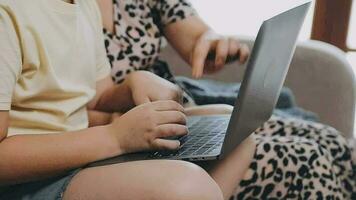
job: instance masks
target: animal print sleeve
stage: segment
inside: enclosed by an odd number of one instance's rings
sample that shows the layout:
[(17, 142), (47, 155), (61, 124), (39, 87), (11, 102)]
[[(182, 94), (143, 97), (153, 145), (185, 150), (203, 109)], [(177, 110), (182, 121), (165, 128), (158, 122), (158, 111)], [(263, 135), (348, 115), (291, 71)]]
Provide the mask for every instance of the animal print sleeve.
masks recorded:
[(151, 8), (152, 12), (152, 16), (153, 15), (155, 19), (155, 23), (161, 27), (159, 28), (162, 28), (167, 25), (174, 22), (182, 20), (190, 16), (192, 16), (196, 14), (196, 12), (192, 6), (188, 1), (189, 0), (149, 0), (149, 4)]

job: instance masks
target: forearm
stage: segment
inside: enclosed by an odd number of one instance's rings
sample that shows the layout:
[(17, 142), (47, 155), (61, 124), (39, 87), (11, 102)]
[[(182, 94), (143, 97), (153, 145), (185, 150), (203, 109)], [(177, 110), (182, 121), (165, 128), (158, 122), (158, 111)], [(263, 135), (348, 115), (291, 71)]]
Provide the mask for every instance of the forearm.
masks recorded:
[(114, 84), (107, 88), (100, 96), (100, 97), (93, 108), (89, 108), (92, 110), (102, 111), (111, 113), (118, 112), (125, 112), (134, 107), (131, 91), (128, 85), (126, 79), (123, 83), (118, 85)]
[(0, 186), (36, 180), (57, 175), (69, 170), (81, 167), (89, 163), (121, 154), (120, 150), (116, 143), (106, 132), (106, 127), (101, 126), (74, 132), (70, 132), (57, 134), (35, 135), (21, 135), (9, 137), (3, 140), (0, 144)]
[(191, 63), (190, 58), (191, 60), (191, 55), (197, 42), (201, 35), (211, 29), (204, 23), (202, 19), (197, 16), (192, 16), (184, 20), (176, 22), (165, 27), (164, 33), (169, 42), (173, 47), (180, 55), (186, 62)]

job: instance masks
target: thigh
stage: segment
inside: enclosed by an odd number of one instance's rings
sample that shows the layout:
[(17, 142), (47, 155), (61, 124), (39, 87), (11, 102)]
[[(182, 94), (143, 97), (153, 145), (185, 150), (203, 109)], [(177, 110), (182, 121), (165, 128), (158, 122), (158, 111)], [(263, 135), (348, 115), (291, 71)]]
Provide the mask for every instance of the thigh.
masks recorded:
[(142, 161), (123, 163), (98, 167), (88, 168), (82, 171), (75, 176), (69, 185), (64, 195), (64, 200), (81, 199), (89, 200), (94, 199), (98, 199), (102, 200), (113, 199), (134, 200), (138, 199), (142, 200), (149, 199), (170, 199), (174, 200), (187, 199), (220, 199), (221, 193), (218, 187), (211, 177), (202, 169), (196, 165), (190, 163), (179, 161)]
[(297, 141), (293, 139), (279, 138), (281, 139), (265, 140), (259, 141), (256, 154), (252, 163), (244, 178), (240, 183), (237, 193), (237, 199), (247, 199), (251, 197), (261, 199), (269, 198), (284, 199), (292, 199), (296, 198), (305, 199), (317, 199), (320, 195), (334, 197), (343, 197), (339, 192), (339, 186), (333, 176), (332, 165), (326, 151), (320, 152), (317, 144), (306, 140), (301, 140)]
[(308, 143), (310, 143), (327, 152), (331, 155), (330, 159), (333, 159), (329, 162), (335, 162), (340, 163), (345, 162), (349, 162), (349, 156), (344, 156), (349, 154), (350, 150), (347, 142), (340, 132), (330, 126), (314, 122), (293, 118), (283, 118), (275, 116), (268, 120), (265, 124), (255, 131), (256, 137), (259, 141), (281, 141), (286, 140), (291, 142), (289, 143), (298, 143), (306, 141)]
[(302, 199), (336, 199), (350, 199), (350, 192), (344, 185), (351, 185), (355, 183), (350, 156), (350, 151), (340, 133), (334, 129), (324, 125), (306, 121), (291, 118), (285, 119), (274, 117), (256, 131), (257, 147), (255, 155), (252, 163), (244, 178), (240, 183), (236, 196), (237, 199), (248, 199), (252, 197), (258, 199), (272, 198), (281, 199), (299, 198)]

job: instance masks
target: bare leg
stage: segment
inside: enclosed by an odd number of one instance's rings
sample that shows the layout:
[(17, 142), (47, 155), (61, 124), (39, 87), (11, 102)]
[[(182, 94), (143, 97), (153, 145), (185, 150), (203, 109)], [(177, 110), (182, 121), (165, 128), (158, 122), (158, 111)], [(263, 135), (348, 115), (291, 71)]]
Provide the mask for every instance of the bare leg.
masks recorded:
[[(225, 199), (229, 199), (240, 182), (245, 175), (253, 158), (255, 152), (256, 144), (252, 136), (248, 138), (240, 145), (227, 157), (223, 160), (203, 163), (202, 166), (205, 168), (220, 187), (223, 193)], [(210, 105), (191, 107), (186, 109), (187, 115), (201, 115), (224, 114), (231, 114), (233, 107), (228, 105), (221, 104), (217, 105)]]
[(138, 161), (85, 169), (75, 176), (69, 185), (64, 195), (64, 200), (117, 200), (134, 200), (138, 199), (143, 200), (189, 200), (193, 199), (206, 200), (223, 200), (221, 191), (219, 187), (213, 179), (201, 168), (193, 164), (181, 161), (168, 161), (162, 160), (158, 161), (153, 160), (151, 161)]
[(232, 152), (229, 156), (222, 160), (218, 161), (214, 161), (206, 163), (204, 165), (207, 171), (220, 187), (222, 191), (225, 200), (228, 200), (237, 188), (240, 182), (244, 177), (254, 156), (256, 144), (253, 138), (249, 137)]

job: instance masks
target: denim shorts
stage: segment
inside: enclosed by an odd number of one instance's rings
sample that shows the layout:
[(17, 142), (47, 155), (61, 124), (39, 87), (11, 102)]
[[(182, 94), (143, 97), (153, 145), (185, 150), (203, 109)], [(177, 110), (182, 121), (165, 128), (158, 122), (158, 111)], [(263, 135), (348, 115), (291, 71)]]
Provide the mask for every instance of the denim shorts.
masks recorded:
[(22, 184), (7, 187), (3, 188), (0, 187), (0, 200), (62, 200), (63, 195), (68, 185), (72, 179), (80, 170), (79, 168), (78, 170), (74, 170), (66, 174), (61, 176), (40, 181)]

